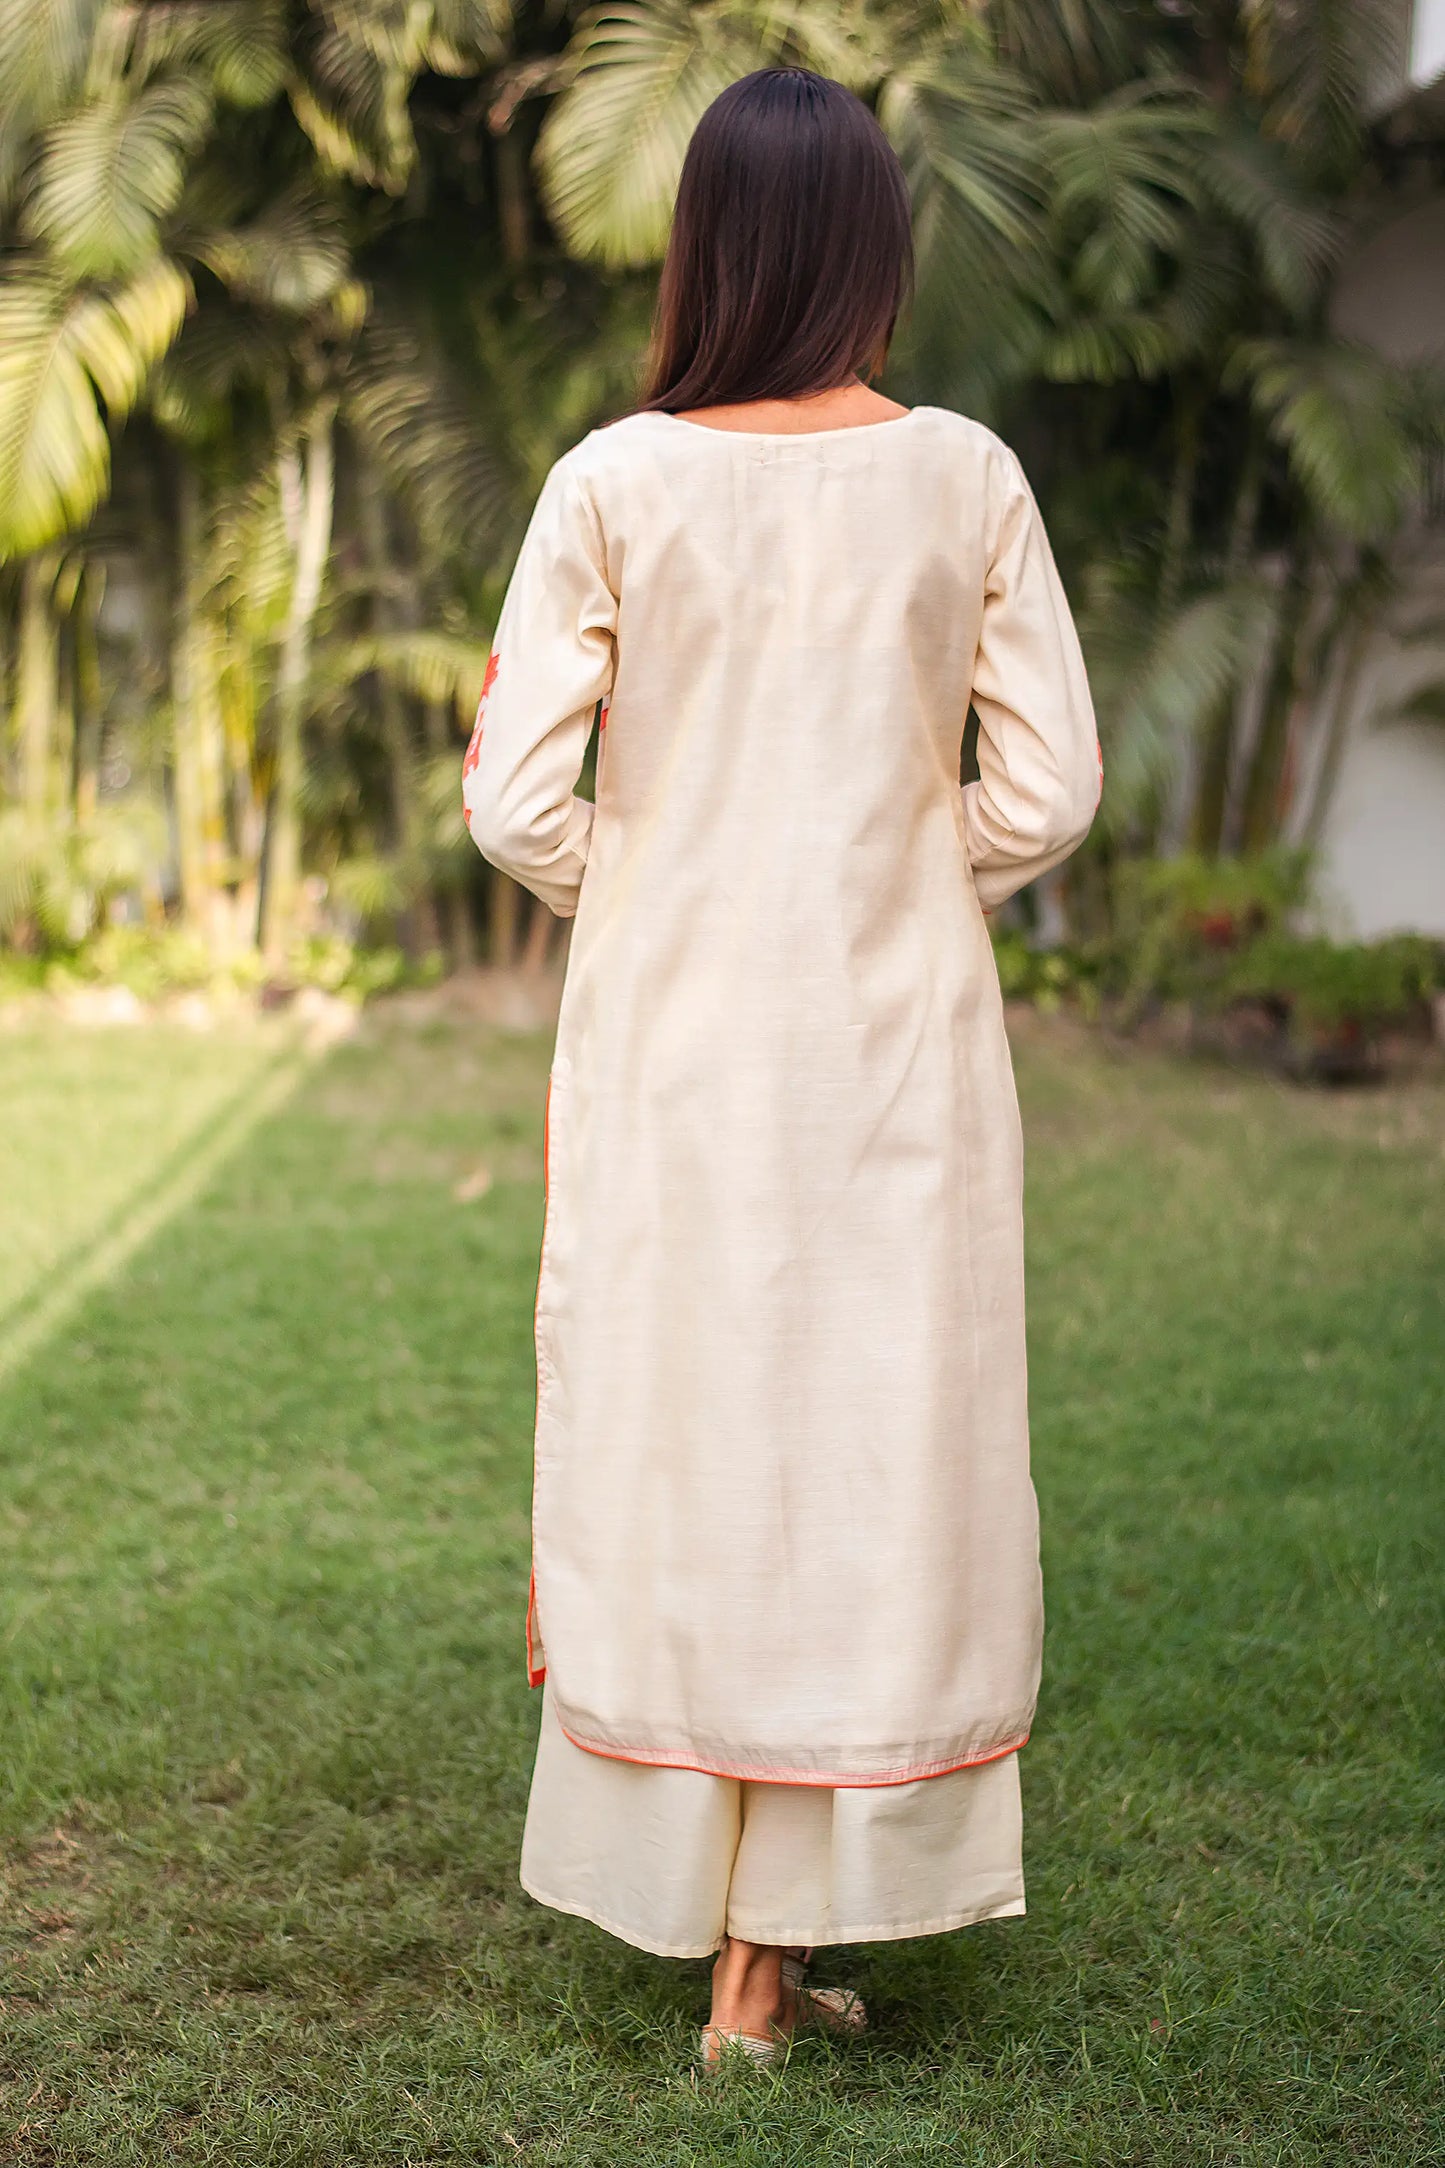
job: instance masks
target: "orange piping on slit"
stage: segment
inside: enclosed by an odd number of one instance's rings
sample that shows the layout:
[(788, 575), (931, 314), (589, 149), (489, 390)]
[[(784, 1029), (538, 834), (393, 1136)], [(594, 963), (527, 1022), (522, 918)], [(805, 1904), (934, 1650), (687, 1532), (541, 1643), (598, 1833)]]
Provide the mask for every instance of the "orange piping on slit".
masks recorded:
[(535, 1570), (530, 1574), (525, 1626), (527, 1675), (528, 1686), (534, 1688), (542, 1686), (546, 1678), (546, 1663), (538, 1664), (535, 1653), (535, 1626), (536, 1604)]
[(543, 1685), (546, 1675), (545, 1661), (538, 1665), (535, 1654), (536, 1598), (536, 1514), (538, 1438), (542, 1408), (542, 1354), (540, 1340), (540, 1300), (542, 1289), (551, 1201), (550, 1152), (550, 1115), (552, 1080), (549, 1073), (544, 1110), (544, 1213), (534, 1310), (534, 1355), (536, 1367), (536, 1403), (534, 1423), (533, 1488), (531, 1511), (531, 1563), (525, 1626), (526, 1665), (528, 1685), (534, 1688)]

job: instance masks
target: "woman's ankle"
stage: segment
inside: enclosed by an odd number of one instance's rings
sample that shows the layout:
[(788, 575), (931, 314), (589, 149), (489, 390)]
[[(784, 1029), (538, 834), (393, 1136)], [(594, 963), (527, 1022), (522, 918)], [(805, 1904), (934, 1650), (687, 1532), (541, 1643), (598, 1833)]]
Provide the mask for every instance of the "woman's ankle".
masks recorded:
[(788, 2029), (789, 2012), (780, 1969), (784, 1952), (778, 1946), (749, 1944), (729, 1937), (723, 1944), (714, 1965), (712, 1980), (712, 2023), (725, 2030), (739, 2030), (767, 2038), (770, 2032)]

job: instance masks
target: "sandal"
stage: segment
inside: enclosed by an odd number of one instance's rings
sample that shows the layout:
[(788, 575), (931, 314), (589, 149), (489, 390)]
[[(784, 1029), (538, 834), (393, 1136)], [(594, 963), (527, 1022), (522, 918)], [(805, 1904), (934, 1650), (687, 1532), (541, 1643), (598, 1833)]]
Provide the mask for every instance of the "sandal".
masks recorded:
[(811, 2025), (839, 2034), (857, 2034), (865, 2030), (868, 2022), (865, 2004), (855, 1990), (844, 1988), (818, 1988), (807, 1985), (806, 1970), (812, 1951), (784, 1954), (781, 1966), (783, 1983), (795, 1998), (795, 2030)]
[(775, 2067), (786, 2060), (790, 2045), (788, 2036), (776, 2034), (766, 2038), (739, 2030), (728, 2029), (710, 2024), (701, 2030), (699, 2068), (702, 2073), (714, 2073), (730, 2064), (735, 2066), (743, 2061), (755, 2067)]

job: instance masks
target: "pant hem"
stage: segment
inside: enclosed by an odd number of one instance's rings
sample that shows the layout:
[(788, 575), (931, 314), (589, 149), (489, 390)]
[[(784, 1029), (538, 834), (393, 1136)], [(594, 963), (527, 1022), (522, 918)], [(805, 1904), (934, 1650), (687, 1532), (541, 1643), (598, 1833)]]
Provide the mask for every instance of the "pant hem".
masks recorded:
[(684, 1946), (664, 1943), (641, 1936), (636, 1930), (623, 1927), (582, 1903), (546, 1894), (523, 1877), (519, 1876), (523, 1891), (541, 1905), (563, 1914), (584, 1919), (620, 1941), (651, 1955), (682, 1960), (703, 1958), (716, 1954), (725, 1938), (721, 1931), (711, 1943)]
[(980, 1905), (974, 1904), (931, 1920), (918, 1922), (818, 1927), (817, 1923), (785, 1926), (742, 1922), (729, 1918), (726, 1929), (708, 1943), (676, 1944), (661, 1942), (612, 1920), (586, 1904), (548, 1894), (520, 1875), (522, 1890), (541, 1905), (565, 1915), (582, 1918), (622, 1942), (651, 1955), (680, 1960), (702, 1959), (716, 1954), (727, 1934), (754, 1943), (815, 1948), (912, 1939), (949, 1932), (999, 1919), (1026, 1915), (1024, 1893)]
[(815, 1948), (912, 1939), (954, 1931), (997, 1919), (1022, 1916), (1027, 1912), (1022, 1893), (1010, 1898), (964, 1908), (930, 1920), (918, 1922), (819, 1927), (816, 1923), (782, 1926), (771, 1923), (746, 1923), (729, 1918), (727, 1933), (743, 1941), (776, 1945), (801, 1945)]

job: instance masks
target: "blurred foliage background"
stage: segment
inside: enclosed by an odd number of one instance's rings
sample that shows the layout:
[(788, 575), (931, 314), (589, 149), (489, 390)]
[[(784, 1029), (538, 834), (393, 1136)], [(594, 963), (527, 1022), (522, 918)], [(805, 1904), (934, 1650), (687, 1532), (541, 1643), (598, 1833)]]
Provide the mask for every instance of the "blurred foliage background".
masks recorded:
[[(1331, 331), (1331, 287), (1351, 237), (1412, 159), (1368, 125), (1370, 85), (1387, 61), (1395, 11), (1362, 0), (637, 0), (589, 9), (543, 0), (0, 0), (0, 693), (0, 936), (15, 971), (148, 969), (173, 983), (344, 975), (356, 954), (541, 967), (557, 935), (545, 913), (470, 853), (458, 813), (457, 764), (511, 557), (543, 473), (569, 442), (631, 404), (674, 187), (692, 125), (724, 84), (762, 64), (799, 62), (844, 80), (875, 108), (916, 197), (920, 288), (889, 370), (893, 392), (973, 412), (1016, 442), (1043, 502), (1092, 666), (1108, 779), (1100, 823), (1063, 896), (1080, 982), (1137, 1002), (1178, 969), (1182, 928), (1205, 963), (1241, 929), (1278, 942), (1328, 806), (1362, 647), (1396, 592), (1399, 539), (1438, 498), (1445, 392), (1437, 367), (1400, 365)], [(1420, 1000), (1434, 981), (1423, 947), (1387, 966)]]

